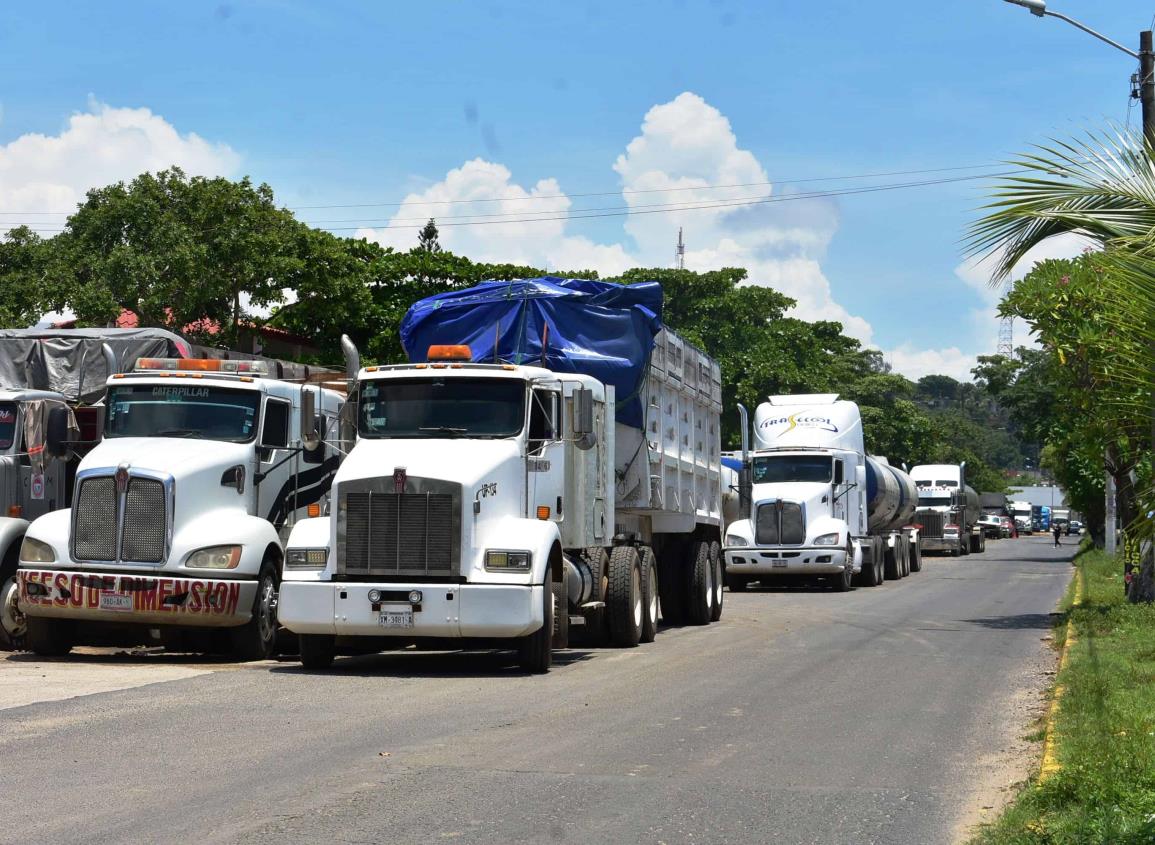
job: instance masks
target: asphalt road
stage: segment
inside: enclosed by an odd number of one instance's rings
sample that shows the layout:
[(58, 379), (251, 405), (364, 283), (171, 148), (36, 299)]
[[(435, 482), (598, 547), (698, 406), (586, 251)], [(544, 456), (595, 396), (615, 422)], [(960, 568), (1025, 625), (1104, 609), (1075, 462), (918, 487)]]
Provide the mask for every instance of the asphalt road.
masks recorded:
[[(163, 656), (79, 655), (59, 663), (18, 654), (0, 661), (0, 796), (0, 843), (34, 843), (510, 843), (934, 843), (955, 841), (998, 791), (1034, 763), (1021, 746), (1053, 657), (1044, 641), (1054, 608), (1070, 577), (1071, 545), (1054, 551), (1047, 538), (989, 543), (987, 553), (959, 559), (934, 558), (908, 580), (846, 594), (791, 589), (728, 596), (723, 621), (706, 628), (663, 629), (654, 644), (626, 651), (576, 649), (563, 653), (549, 676), (524, 677), (505, 654), (405, 653), (338, 660), (331, 673), (309, 674), (290, 662), (237, 666)], [(39, 675), (50, 699), (27, 704), (27, 685)], [(77, 697), (61, 699), (61, 676), (74, 672)]]

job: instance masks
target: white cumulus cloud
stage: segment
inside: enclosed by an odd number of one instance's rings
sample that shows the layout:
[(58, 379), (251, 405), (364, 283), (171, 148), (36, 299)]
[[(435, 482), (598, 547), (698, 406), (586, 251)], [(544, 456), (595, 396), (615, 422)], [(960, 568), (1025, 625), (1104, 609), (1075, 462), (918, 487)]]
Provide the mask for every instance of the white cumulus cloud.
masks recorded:
[(235, 175), (240, 163), (240, 156), (226, 144), (210, 142), (193, 133), (181, 133), (168, 121), (146, 108), (118, 108), (93, 101), (86, 112), (72, 114), (60, 135), (25, 134), (0, 147), (0, 210), (0, 231), (22, 223), (58, 229), (66, 216), (27, 216), (27, 212), (72, 212), (89, 189), (132, 178), (146, 171), (157, 171), (176, 165), (193, 175)]

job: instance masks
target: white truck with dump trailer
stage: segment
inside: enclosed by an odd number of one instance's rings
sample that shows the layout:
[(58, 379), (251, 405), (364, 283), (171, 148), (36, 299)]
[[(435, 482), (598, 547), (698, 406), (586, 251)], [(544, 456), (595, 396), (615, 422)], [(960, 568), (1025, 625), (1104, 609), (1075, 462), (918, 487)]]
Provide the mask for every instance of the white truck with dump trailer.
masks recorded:
[(982, 515), (979, 496), (973, 488), (966, 484), (966, 463), (919, 465), (910, 470), (918, 490), (918, 508), (915, 519), (923, 526), (924, 549), (945, 551), (954, 556), (985, 551), (986, 534), (979, 520)]
[[(299, 635), (301, 661), (308, 667), (326, 668), (340, 650), (376, 650), (413, 644), (433, 648), (492, 647), (516, 649), (524, 670), (547, 672), (553, 649), (567, 646), (571, 618), (590, 644), (634, 645), (654, 639), (659, 612), (669, 622), (709, 623), (721, 615), (720, 372), (715, 362), (659, 325), (660, 288), (653, 284), (625, 286), (549, 278), (487, 284), (418, 302), (401, 328), (413, 364), (358, 368), (356, 350), (346, 344), (350, 372), (356, 371), (357, 443), (336, 474), (330, 518), (303, 520), (291, 532), (278, 612), (281, 624)], [(616, 421), (627, 412), (616, 388), (635, 384), (630, 400), (641, 427)], [(586, 372), (614, 359), (618, 361), (618, 386)], [(411, 328), (422, 314), (438, 321), (428, 331)], [(476, 344), (436, 345), (415, 351), (430, 338)], [(585, 333), (579, 342), (568, 333), (578, 322)]]
[(882, 458), (866, 455), (860, 413), (855, 403), (839, 399), (836, 394), (771, 396), (755, 412), (753, 452), (748, 447), (746, 410), (741, 407), (743, 451), (739, 518), (727, 527), (724, 548), (727, 583), (733, 591), (743, 591), (751, 581), (770, 582), (798, 576), (825, 578), (837, 591), (851, 590), (857, 581), (864, 586), (877, 586), (885, 579), (899, 579), (922, 568), (920, 530), (909, 521), (914, 512), (915, 489), (908, 475)]
[[(71, 507), (43, 515), (29, 526), (19, 554), (19, 604), (26, 617), (28, 647), (42, 655), (64, 655), (76, 644), (138, 643), (158, 638), (167, 646), (184, 650), (226, 649), (240, 659), (260, 659), (271, 654), (276, 634), (276, 596), (281, 576), (282, 540), (295, 520), (323, 507), (340, 455), (321, 440), (334, 441), (343, 398), (339, 392), (268, 376), (285, 374), (277, 361), (141, 358), (133, 372), (114, 375), (108, 380), (103, 440), (79, 462)], [(67, 437), (63, 416), (54, 411), (49, 416), (47, 440), (50, 453), (64, 454)], [(311, 376), (303, 366), (295, 371), (305, 380)]]

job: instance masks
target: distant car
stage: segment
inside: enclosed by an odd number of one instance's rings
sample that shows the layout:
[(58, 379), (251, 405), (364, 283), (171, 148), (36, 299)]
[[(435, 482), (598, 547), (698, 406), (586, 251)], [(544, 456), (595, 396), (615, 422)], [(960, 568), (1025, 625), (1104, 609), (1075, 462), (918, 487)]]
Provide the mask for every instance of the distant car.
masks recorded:
[(984, 535), (988, 538), (1000, 538), (1002, 528), (1000, 518), (996, 515), (983, 515), (978, 521), (978, 525), (980, 525)]
[(1012, 520), (1008, 516), (999, 517), (1000, 523), (1000, 536), (1004, 538), (1011, 538), (1015, 533), (1015, 526)]
[(1082, 523), (1077, 520), (1070, 520), (1067, 525), (1067, 534), (1068, 536), (1072, 534), (1078, 535), (1082, 534), (1083, 527)]

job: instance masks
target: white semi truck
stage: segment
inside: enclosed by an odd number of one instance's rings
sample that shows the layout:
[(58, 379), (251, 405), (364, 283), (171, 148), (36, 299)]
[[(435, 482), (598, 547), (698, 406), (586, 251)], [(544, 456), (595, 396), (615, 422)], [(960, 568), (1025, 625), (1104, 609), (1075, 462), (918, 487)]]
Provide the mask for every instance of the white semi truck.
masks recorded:
[(865, 454), (860, 411), (855, 403), (839, 399), (836, 394), (773, 396), (757, 408), (754, 421), (754, 449), (748, 449), (746, 409), (741, 408), (743, 448), (739, 517), (727, 527), (724, 549), (727, 582), (733, 592), (744, 590), (751, 581), (769, 582), (797, 576), (824, 577), (839, 591), (852, 590), (856, 577), (863, 586), (875, 586), (922, 569), (920, 529), (911, 522), (916, 498), (914, 486), (907, 474), (883, 459)]
[[(720, 372), (716, 363), (666, 329), (640, 333), (637, 401), (642, 427), (616, 422), (622, 408), (615, 387), (581, 370), (619, 351), (618, 323), (598, 336), (599, 311), (583, 311), (580, 296), (617, 297), (622, 286), (547, 278), (513, 283), (488, 283), (435, 303), (436, 315), (478, 330), (472, 340), (500, 337), (484, 307), (513, 300), (521, 310), (501, 323), (542, 340), (526, 357), (534, 363), (507, 363), (512, 356), (461, 345), (433, 345), (419, 354), (408, 346), (413, 364), (358, 368), (356, 349), (346, 345), (350, 370), (356, 372), (357, 442), (334, 480), (332, 511), (328, 518), (303, 520), (292, 531), (278, 611), (281, 624), (299, 635), (301, 661), (308, 667), (325, 668), (341, 650), (376, 650), (413, 644), (435, 648), (516, 648), (522, 668), (534, 673), (550, 669), (553, 648), (566, 647), (571, 618), (589, 643), (627, 647), (654, 640), (659, 612), (667, 622), (709, 623), (721, 615)], [(567, 307), (570, 323), (588, 318), (584, 338), (609, 337), (599, 356), (559, 337), (554, 347), (531, 321), (553, 306)], [(452, 324), (434, 336), (461, 341)], [(554, 310), (546, 312), (558, 335), (563, 321)], [(623, 309), (626, 322), (640, 318), (634, 307)]]
[(918, 507), (916, 519), (923, 527), (924, 549), (945, 551), (954, 556), (985, 551), (985, 533), (979, 521), (982, 515), (978, 493), (966, 483), (966, 462), (959, 464), (935, 464), (914, 466), (910, 473), (918, 489)]
[[(268, 377), (275, 362), (173, 358), (141, 358), (133, 371), (108, 378), (103, 441), (82, 459), (76, 473), (72, 507), (43, 515), (28, 527), (19, 554), (19, 606), (26, 618), (28, 648), (41, 655), (62, 655), (79, 643), (101, 644), (160, 640), (167, 646), (197, 650), (226, 649), (240, 659), (260, 659), (271, 654), (276, 634), (276, 600), (282, 569), (282, 541), (295, 520), (323, 508), (340, 454), (321, 440), (335, 441), (343, 394), (322, 387)], [(45, 448), (52, 454), (63, 455), (69, 447), (65, 409), (49, 411)]]

